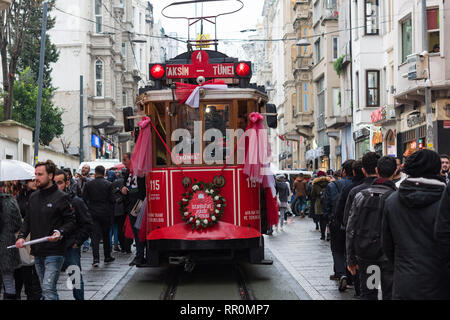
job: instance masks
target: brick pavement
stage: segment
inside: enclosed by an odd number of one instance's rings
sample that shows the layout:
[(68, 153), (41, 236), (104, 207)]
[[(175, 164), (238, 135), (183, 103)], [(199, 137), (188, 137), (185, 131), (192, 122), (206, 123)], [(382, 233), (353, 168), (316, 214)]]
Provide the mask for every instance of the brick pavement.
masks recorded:
[[(101, 300), (108, 299), (108, 295), (112, 292), (120, 281), (136, 268), (128, 266), (130, 261), (134, 258), (134, 254), (128, 254), (116, 252), (112, 252), (112, 256), (116, 258), (114, 262), (106, 264), (103, 261), (103, 250), (101, 245), (100, 248), (100, 262), (99, 267), (92, 267), (93, 258), (92, 255), (92, 249), (85, 253), (82, 253), (81, 261), (84, 284), (84, 288), (85, 300)], [(74, 300), (72, 290), (68, 289), (66, 282), (68, 278), (67, 274), (61, 272), (57, 287), (59, 298), (61, 300)]]
[(330, 242), (320, 240), (320, 233), (315, 228), (314, 222), (310, 218), (288, 217), (288, 225), (284, 225), (283, 231), (274, 232), (272, 236), (265, 236), (265, 245), (313, 300), (350, 300), (354, 299), (354, 289), (350, 288), (341, 294), (338, 289), (338, 282), (330, 280), (329, 277), (333, 272), (333, 262), (330, 247)]
[[(307, 218), (294, 217), (288, 219), (288, 224), (284, 226), (284, 231), (274, 232), (273, 236), (264, 236), (266, 248), (272, 253), (313, 300), (352, 300), (354, 292), (352, 288), (343, 293), (338, 291), (338, 283), (328, 279), (333, 270), (333, 264), (329, 242), (320, 240), (320, 233), (315, 230), (315, 225), (311, 219)], [(91, 249), (86, 253), (82, 253), (82, 263), (85, 293), (85, 300), (98, 300), (114, 298), (116, 287), (124, 279), (129, 278), (137, 269), (128, 265), (135, 255), (112, 252), (116, 259), (113, 263), (103, 264), (102, 247), (100, 251), (101, 257), (99, 268), (92, 268), (92, 253)], [(67, 287), (66, 283), (68, 276), (63, 272), (58, 282), (58, 293), (61, 300), (73, 300), (72, 291)]]

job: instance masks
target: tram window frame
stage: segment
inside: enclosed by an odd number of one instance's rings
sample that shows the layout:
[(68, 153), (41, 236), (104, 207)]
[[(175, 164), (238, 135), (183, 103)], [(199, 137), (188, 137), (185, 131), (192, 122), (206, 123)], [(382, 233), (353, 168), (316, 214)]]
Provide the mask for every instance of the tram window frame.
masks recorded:
[[(160, 120), (164, 123), (165, 135), (165, 139), (166, 145), (170, 145), (168, 142), (168, 132), (172, 133), (171, 132), (170, 122), (166, 111), (167, 109), (167, 102), (151, 102), (148, 106), (149, 110), (148, 110), (147, 114), (149, 114), (154, 125), (158, 129), (157, 123), (159, 122), (158, 118), (156, 114), (158, 108), (162, 108), (162, 113), (158, 111)], [(162, 168), (170, 166), (172, 161), (169, 153), (166, 149), (164, 145), (160, 146), (164, 152), (166, 159), (166, 164), (158, 164), (157, 157), (158, 145), (161, 141), (158, 135), (153, 133), (154, 130), (152, 125), (151, 132), (152, 130), (152, 163), (153, 167)], [(163, 133), (159, 132), (161, 135)]]

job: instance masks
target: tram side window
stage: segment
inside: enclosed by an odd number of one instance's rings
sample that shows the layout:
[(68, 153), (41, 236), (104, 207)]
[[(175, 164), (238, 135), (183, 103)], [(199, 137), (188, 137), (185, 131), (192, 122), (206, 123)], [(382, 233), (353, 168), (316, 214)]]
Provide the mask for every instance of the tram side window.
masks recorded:
[(177, 112), (176, 116), (172, 118), (172, 127), (173, 129), (171, 138), (175, 145), (173, 155), (177, 164), (188, 164), (201, 163), (201, 127), (200, 110), (197, 108), (192, 108), (186, 105), (181, 105), (177, 104), (175, 108)]
[(209, 104), (204, 106), (205, 141), (205, 150), (204, 154), (205, 158), (204, 161), (208, 164), (220, 164), (216, 161), (224, 161), (231, 153), (231, 151), (227, 144), (227, 134), (226, 129), (231, 129), (230, 121), (231, 109), (228, 104)]
[(246, 128), (248, 124), (248, 110), (247, 101), (239, 101), (238, 104), (238, 119), (237, 128), (245, 131)]
[[(167, 141), (166, 136), (167, 132), (165, 126), (165, 120), (164, 103), (155, 103), (155, 126), (159, 134), (164, 141)], [(156, 166), (167, 166), (167, 152), (165, 147), (163, 143), (160, 138), (156, 135)]]

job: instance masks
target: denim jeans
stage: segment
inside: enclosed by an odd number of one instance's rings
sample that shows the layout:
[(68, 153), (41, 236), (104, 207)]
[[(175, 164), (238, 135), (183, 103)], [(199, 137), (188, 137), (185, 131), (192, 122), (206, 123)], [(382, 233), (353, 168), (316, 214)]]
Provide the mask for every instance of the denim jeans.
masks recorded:
[(139, 230), (134, 227), (135, 223), (136, 223), (137, 217), (135, 217), (130, 214), (129, 215), (130, 223), (132, 227), (133, 232), (136, 244), (136, 257), (144, 259), (145, 257), (145, 249), (146, 243), (144, 242), (139, 241), (139, 236), (138, 238)]
[(58, 300), (57, 288), (57, 284), (60, 273), (60, 271), (64, 261), (64, 256), (48, 256), (46, 257), (35, 257), (35, 267), (41, 283), (42, 293), (43, 300)]
[[(68, 267), (67, 272), (69, 276), (73, 275), (73, 281), (72, 280), (73, 288), (73, 295), (76, 300), (84, 300), (84, 284), (82, 275), (81, 270), (81, 248), (71, 248), (73, 247), (67, 249), (65, 259), (65, 263)], [(73, 274), (79, 272), (80, 277), (79, 279), (79, 283), (77, 283), (77, 275)]]
[(296, 202), (297, 210), (298, 214), (301, 214), (302, 211), (304, 213), (306, 209), (306, 204), (307, 204), (306, 200), (306, 196), (299, 196), (298, 199), (297, 204)]
[(110, 234), (109, 236), (112, 240), (112, 245), (117, 245), (119, 244), (118, 231), (118, 224), (116, 223), (114, 223), (111, 228), (110, 230)]
[(83, 249), (88, 250), (90, 246), (90, 238), (88, 238), (83, 244)]

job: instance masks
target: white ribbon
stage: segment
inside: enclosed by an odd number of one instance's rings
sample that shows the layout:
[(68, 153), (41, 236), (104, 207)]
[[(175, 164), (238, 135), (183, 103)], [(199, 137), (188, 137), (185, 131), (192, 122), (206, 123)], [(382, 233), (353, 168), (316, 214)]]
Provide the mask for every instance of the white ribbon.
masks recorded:
[(188, 98), (185, 103), (186, 104), (194, 108), (199, 108), (199, 104), (200, 96), (199, 92), (200, 88), (210, 89), (215, 90), (226, 89), (229, 87), (225, 84), (213, 84), (209, 85), (199, 86), (195, 88)]

